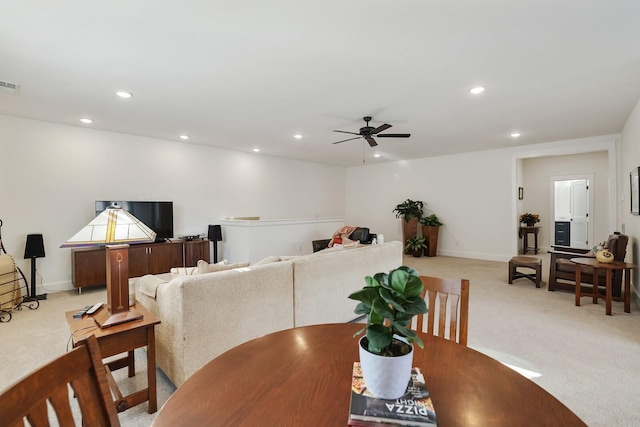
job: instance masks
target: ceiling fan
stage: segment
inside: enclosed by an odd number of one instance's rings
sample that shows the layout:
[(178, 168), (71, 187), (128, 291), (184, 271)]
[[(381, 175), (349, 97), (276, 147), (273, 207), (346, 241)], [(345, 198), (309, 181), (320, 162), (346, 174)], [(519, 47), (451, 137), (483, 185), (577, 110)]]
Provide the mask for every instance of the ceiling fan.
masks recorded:
[(373, 136), (379, 137), (406, 138), (410, 137), (410, 134), (378, 134), (381, 132), (393, 126), (392, 125), (384, 124), (376, 128), (369, 126), (369, 122), (373, 119), (369, 115), (362, 118), (366, 122), (366, 126), (361, 128), (358, 133), (338, 130), (334, 130), (334, 132), (345, 133), (354, 135), (358, 135), (358, 136), (335, 142), (332, 144), (336, 144), (352, 140), (363, 138), (369, 143), (370, 147), (374, 147), (378, 145)]

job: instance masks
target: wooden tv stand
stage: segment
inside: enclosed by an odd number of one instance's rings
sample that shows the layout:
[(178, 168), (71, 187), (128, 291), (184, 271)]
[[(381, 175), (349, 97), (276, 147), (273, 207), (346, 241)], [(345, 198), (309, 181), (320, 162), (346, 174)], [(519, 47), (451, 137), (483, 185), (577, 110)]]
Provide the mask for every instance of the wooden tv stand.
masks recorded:
[[(196, 266), (198, 260), (202, 259), (210, 262), (210, 240), (194, 240), (192, 241), (179, 241), (131, 245), (129, 249), (129, 277), (138, 277), (147, 274), (157, 274), (169, 272), (172, 267), (189, 267)], [(104, 247), (96, 248), (76, 249), (72, 250), (72, 282), (75, 288), (80, 289), (89, 286), (106, 285), (106, 255)]]

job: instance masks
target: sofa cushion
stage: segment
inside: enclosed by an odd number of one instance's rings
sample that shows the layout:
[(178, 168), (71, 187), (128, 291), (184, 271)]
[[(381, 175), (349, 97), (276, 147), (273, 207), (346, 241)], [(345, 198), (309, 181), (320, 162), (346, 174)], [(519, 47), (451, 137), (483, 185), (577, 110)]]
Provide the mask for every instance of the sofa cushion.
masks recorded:
[[(556, 263), (557, 267), (557, 271), (569, 273), (575, 273), (576, 268), (576, 264), (572, 262), (568, 259), (559, 258)], [(581, 268), (581, 275), (583, 276), (590, 277), (594, 271), (591, 267), (582, 265)], [(606, 269), (598, 269), (598, 277), (606, 277)], [(604, 285), (604, 282), (600, 281), (599, 283)]]
[(254, 266), (257, 265), (262, 265), (281, 261), (281, 258), (277, 256), (269, 256), (253, 264)]
[(198, 270), (198, 274), (203, 274), (234, 269), (238, 268), (247, 267), (251, 264), (248, 262), (242, 263), (226, 264), (222, 265), (218, 264), (210, 264), (204, 260), (199, 260), (197, 263)]

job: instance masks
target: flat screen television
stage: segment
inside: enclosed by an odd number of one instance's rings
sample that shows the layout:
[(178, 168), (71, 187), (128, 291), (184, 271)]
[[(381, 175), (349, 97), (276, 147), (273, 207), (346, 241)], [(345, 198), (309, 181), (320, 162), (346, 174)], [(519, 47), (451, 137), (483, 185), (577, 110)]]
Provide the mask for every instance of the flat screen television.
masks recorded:
[(106, 209), (109, 206), (115, 203), (132, 214), (150, 228), (157, 233), (156, 241), (164, 241), (173, 237), (173, 202), (167, 201), (95, 201), (96, 216)]

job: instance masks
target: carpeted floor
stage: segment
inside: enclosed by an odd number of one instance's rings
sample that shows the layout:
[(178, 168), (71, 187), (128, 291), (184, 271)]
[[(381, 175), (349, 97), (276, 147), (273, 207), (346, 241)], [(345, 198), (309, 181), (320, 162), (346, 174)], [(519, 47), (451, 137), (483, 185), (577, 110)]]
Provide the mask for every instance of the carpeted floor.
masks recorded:
[[(640, 308), (632, 304), (632, 314), (623, 313), (623, 303), (613, 302), (613, 316), (604, 316), (604, 302), (594, 306), (588, 298), (583, 298), (581, 307), (575, 307), (572, 293), (547, 291), (548, 259), (547, 254), (539, 256), (543, 259), (543, 287), (538, 289), (527, 279), (517, 279), (512, 286), (507, 284), (508, 263), (444, 257), (424, 258), (405, 257), (405, 264), (415, 268), (423, 275), (469, 279), (471, 284), (470, 299), (469, 346), (503, 362), (520, 369), (570, 408), (590, 426), (623, 426), (640, 425), (640, 396), (637, 392), (640, 386)], [(0, 333), (6, 348), (0, 354), (0, 391), (25, 374), (67, 350), (69, 338), (64, 313), (105, 299), (104, 289), (85, 290), (80, 296), (73, 292), (50, 294), (37, 311), (25, 310), (15, 313), (11, 322), (0, 324)], [(117, 382), (123, 391), (141, 388), (146, 380), (146, 362), (144, 350), (136, 350), (136, 377), (129, 379), (124, 371), (115, 373)], [(123, 426), (149, 426), (156, 415), (147, 413), (147, 403), (119, 414)], [(162, 405), (174, 390), (172, 384), (158, 370), (158, 406)]]

